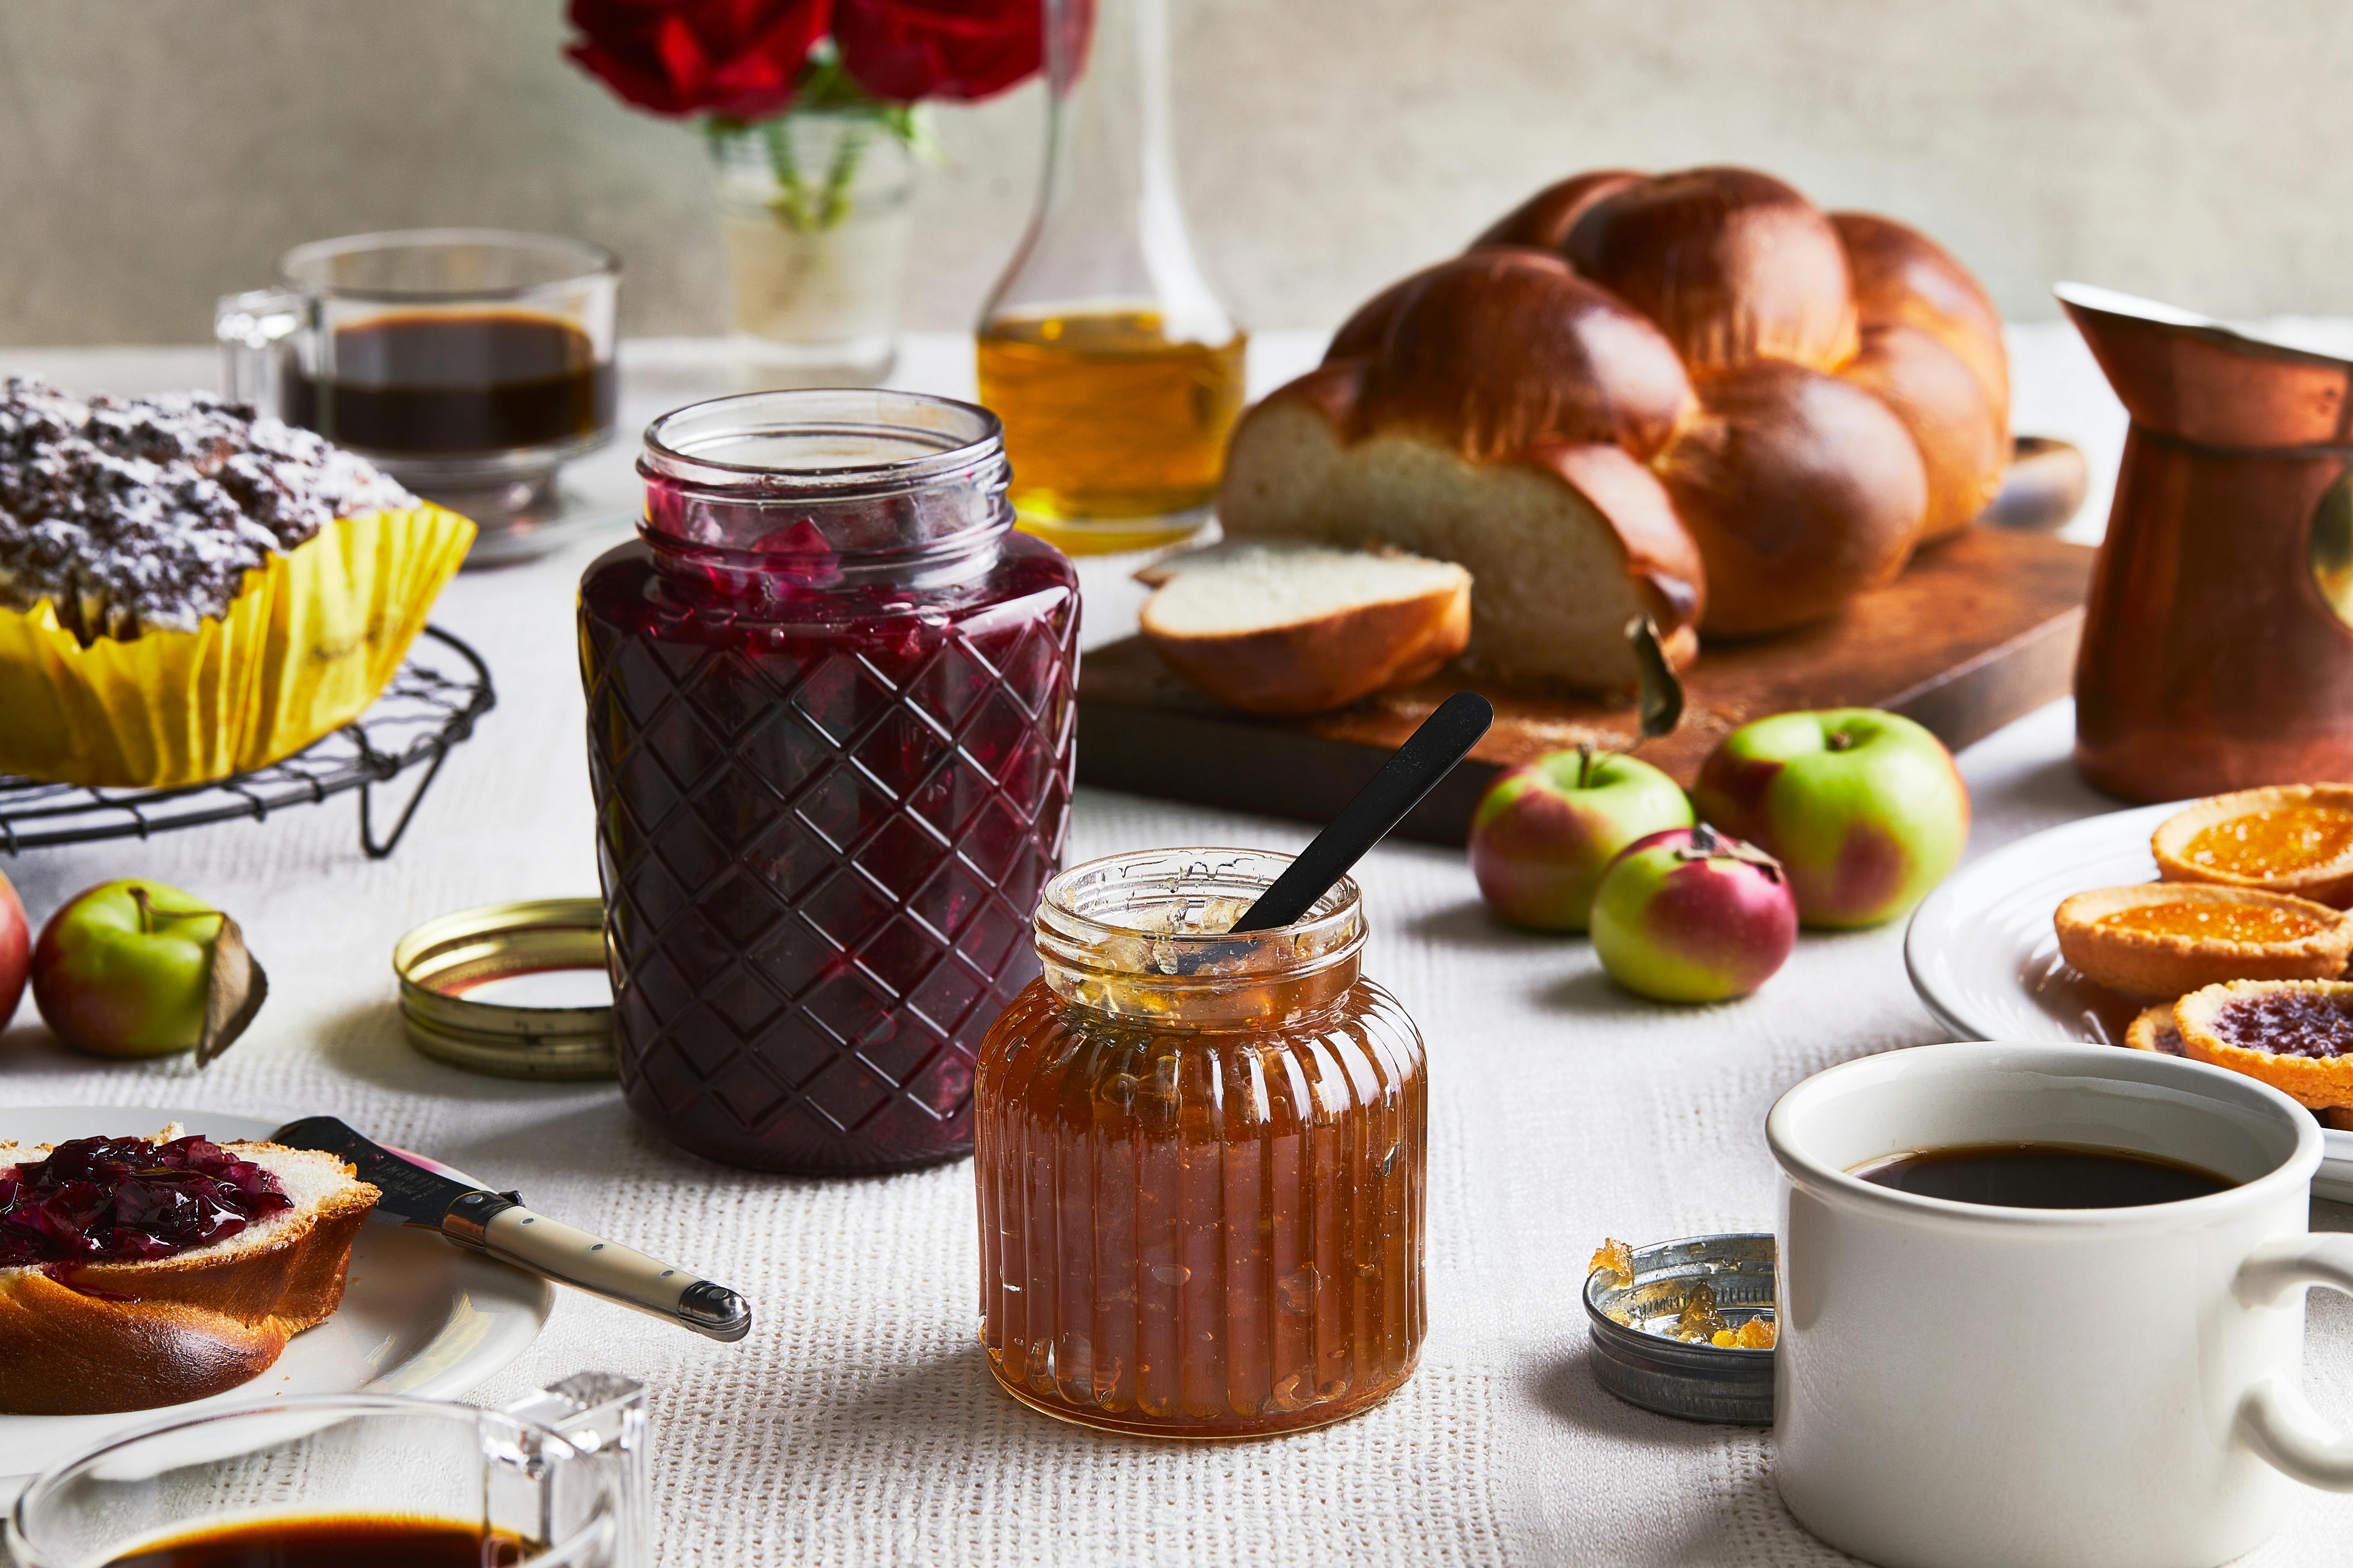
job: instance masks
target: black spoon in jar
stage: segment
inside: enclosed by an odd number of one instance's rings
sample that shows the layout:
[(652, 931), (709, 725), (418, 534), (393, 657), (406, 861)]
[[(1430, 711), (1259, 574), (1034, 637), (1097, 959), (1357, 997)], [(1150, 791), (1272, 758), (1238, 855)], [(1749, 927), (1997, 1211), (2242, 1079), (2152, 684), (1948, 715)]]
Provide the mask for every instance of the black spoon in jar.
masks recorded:
[(1276, 929), (1298, 921), (1364, 855), (1392, 830), (1455, 767), (1492, 726), (1495, 710), (1485, 697), (1462, 690), (1441, 703), (1366, 785), (1229, 929), (1236, 933)]

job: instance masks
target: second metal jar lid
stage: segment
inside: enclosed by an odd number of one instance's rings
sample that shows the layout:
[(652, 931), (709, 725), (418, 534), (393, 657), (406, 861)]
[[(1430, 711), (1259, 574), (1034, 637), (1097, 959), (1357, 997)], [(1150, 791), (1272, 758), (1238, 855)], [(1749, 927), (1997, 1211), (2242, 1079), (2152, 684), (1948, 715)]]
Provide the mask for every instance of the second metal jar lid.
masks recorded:
[(436, 918), (410, 931), (396, 946), (393, 956), (406, 1037), (418, 1052), (453, 1066), (494, 1076), (545, 1079), (611, 1079), (617, 1072), (611, 1005), (520, 1005), (470, 994), (514, 977), (565, 971), (607, 973), (601, 902), (573, 897), (486, 905)]
[(1730, 1424), (1770, 1425), (1774, 1418), (1775, 1350), (1730, 1348), (1673, 1338), (1662, 1331), (1680, 1312), (1688, 1293), (1700, 1283), (1709, 1286), (1720, 1313), (1736, 1325), (1752, 1317), (1776, 1315), (1775, 1237), (1769, 1233), (1736, 1233), (1675, 1239), (1631, 1249), (1632, 1281), (1602, 1268), (1589, 1274), (1583, 1294), (1592, 1340), (1588, 1363), (1599, 1386), (1620, 1399), (1654, 1412), (1688, 1420)]

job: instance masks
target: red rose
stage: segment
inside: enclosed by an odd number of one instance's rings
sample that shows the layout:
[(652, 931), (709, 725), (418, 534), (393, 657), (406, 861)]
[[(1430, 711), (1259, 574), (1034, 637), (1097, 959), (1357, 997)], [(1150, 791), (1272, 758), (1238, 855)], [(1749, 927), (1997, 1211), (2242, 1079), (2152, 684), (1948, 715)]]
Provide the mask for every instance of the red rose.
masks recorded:
[(834, 0), (833, 34), (845, 68), (867, 91), (881, 99), (902, 102), (934, 97), (976, 100), (1001, 91), (1039, 70), (1042, 58), (1042, 0)]
[(568, 18), (582, 36), (565, 49), (570, 58), (603, 80), (623, 100), (659, 114), (680, 116), (708, 112), (744, 121), (771, 116), (786, 109), (811, 47), (828, 28), (830, 0), (570, 0)]

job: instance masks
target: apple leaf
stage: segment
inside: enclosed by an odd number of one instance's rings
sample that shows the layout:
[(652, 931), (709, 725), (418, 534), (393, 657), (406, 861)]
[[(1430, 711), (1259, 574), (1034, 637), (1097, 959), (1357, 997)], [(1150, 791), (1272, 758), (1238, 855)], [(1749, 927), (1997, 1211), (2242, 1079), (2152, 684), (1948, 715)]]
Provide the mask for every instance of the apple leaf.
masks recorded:
[(1702, 821), (1692, 829), (1692, 843), (1674, 850), (1674, 858), (1684, 862), (1719, 858), (1730, 858), (1757, 867), (1770, 880), (1778, 883), (1784, 879), (1786, 870), (1778, 859), (1758, 847), (1722, 833), (1711, 825)]
[(249, 1026), (268, 996), (267, 974), (248, 949), (237, 922), (224, 912), (215, 942), (202, 1028), (196, 1048), (196, 1065), (201, 1068), (218, 1058)]
[(1639, 677), (1640, 743), (1672, 732), (1677, 727), (1684, 709), (1684, 692), (1664, 653), (1653, 620), (1646, 614), (1630, 619), (1624, 631), (1636, 657)]

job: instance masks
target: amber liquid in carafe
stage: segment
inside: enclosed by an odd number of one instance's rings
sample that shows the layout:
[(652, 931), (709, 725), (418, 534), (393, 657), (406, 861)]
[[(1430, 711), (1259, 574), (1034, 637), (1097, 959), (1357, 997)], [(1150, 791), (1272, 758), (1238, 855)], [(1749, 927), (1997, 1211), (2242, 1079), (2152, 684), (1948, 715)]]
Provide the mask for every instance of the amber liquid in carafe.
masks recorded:
[(1199, 526), (1198, 511), (1215, 494), (1229, 435), (1243, 405), (1246, 334), (1239, 331), (1223, 343), (1174, 341), (1155, 310), (1124, 310), (997, 317), (984, 324), (978, 338), (979, 399), (1002, 420), (1013, 474), (1010, 496), (1025, 528), (1064, 548), (1137, 549), (1184, 537)]

